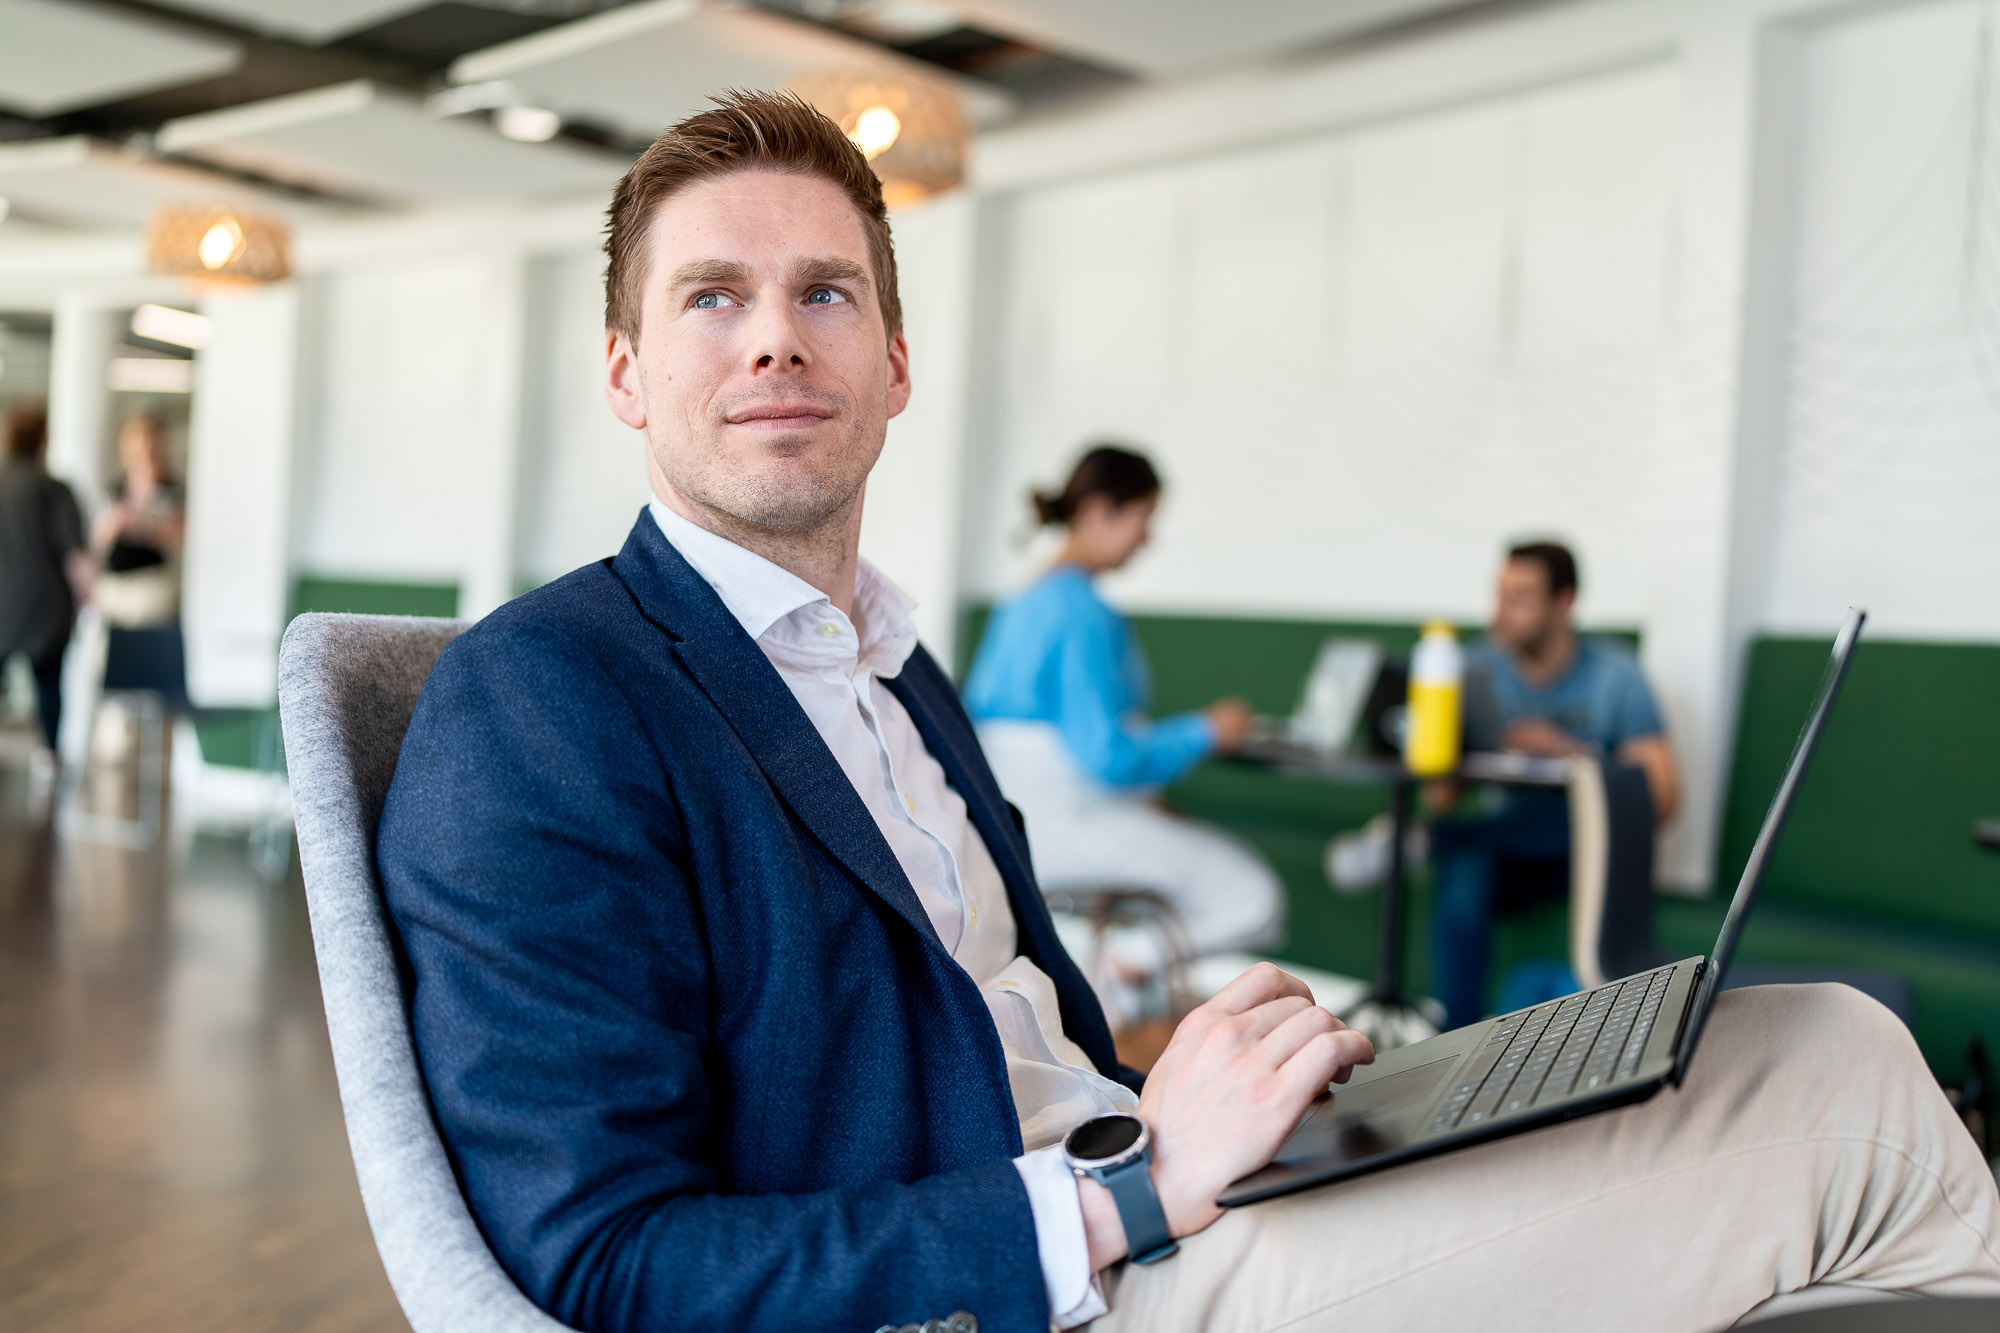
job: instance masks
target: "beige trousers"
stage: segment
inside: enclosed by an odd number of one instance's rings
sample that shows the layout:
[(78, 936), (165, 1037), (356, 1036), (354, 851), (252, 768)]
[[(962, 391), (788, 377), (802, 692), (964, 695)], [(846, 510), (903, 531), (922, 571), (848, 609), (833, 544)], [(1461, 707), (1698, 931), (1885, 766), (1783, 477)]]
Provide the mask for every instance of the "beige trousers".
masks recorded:
[(1844, 986), (1787, 986), (1726, 992), (1717, 1003), (1686, 1084), (1641, 1104), (1238, 1210), (1182, 1244), (1180, 1255), (1146, 1268), (1125, 1264), (1107, 1274), (1112, 1313), (1091, 1325), (1095, 1333), (1251, 1330), (1452, 1330), (1699, 1330), (1725, 1327), (1767, 1300), (1817, 1284), (1942, 1295), (2000, 1297), (2000, 1201), (1993, 1178), (1899, 1022), (1877, 1003)]

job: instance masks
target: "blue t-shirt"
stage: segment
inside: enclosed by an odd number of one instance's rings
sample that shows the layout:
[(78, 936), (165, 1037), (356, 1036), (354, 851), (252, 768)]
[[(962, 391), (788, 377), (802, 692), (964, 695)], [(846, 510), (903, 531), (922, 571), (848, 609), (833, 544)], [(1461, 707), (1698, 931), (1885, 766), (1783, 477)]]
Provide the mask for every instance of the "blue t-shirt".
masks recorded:
[[(1580, 637), (1575, 660), (1563, 674), (1545, 687), (1532, 687), (1520, 679), (1509, 656), (1486, 644), (1471, 653), (1467, 668), (1476, 691), (1484, 681), (1501, 731), (1518, 720), (1543, 718), (1610, 758), (1625, 742), (1662, 733), (1662, 720), (1652, 693), (1635, 659), (1621, 644), (1596, 638)], [(1496, 749), (1501, 737), (1474, 734), (1491, 728), (1476, 725), (1477, 708), (1469, 699), (1467, 740), (1470, 748)]]
[(1075, 566), (1060, 566), (996, 609), (984, 635), (963, 692), (964, 705), (975, 720), (1025, 720), (1053, 724), (1082, 769), (1110, 787), (1137, 787), (1173, 782), (1194, 767), (1213, 747), (1213, 729), (1198, 711), (1152, 722), (1144, 716), (1150, 694), (1150, 671), (1129, 622), (1099, 596), (1089, 576)]

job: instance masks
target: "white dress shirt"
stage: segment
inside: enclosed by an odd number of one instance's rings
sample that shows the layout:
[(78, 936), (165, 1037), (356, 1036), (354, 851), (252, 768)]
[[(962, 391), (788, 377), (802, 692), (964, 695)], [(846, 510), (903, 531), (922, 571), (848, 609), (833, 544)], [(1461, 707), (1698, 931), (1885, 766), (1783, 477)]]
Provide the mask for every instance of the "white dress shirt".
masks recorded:
[(980, 989), (996, 1025), (1027, 1153), (1014, 1160), (1029, 1196), (1052, 1321), (1065, 1329), (1097, 1317), (1108, 1309), (1090, 1267), (1076, 1182), (1061, 1155), (1061, 1140), (1075, 1125), (1098, 1115), (1137, 1109), (1132, 1091), (1096, 1072), (1088, 1056), (1063, 1033), (1054, 982), (1018, 950), (1015, 924), (1004, 883), (965, 806), (899, 701), (881, 682), (898, 676), (918, 643), (909, 615), (914, 601), (865, 560), (859, 565), (852, 620), (797, 575), (691, 522), (654, 499), (650, 512), (670, 543), (707, 582), (775, 667), (870, 812), (921, 902), (939, 938)]

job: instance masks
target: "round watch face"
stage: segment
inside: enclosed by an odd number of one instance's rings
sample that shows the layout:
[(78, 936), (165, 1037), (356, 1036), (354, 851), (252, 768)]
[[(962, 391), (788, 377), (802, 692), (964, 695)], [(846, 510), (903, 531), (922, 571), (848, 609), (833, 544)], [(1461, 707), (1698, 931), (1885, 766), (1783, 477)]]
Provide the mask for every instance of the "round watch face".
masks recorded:
[(1119, 1114), (1100, 1117), (1077, 1127), (1069, 1136), (1065, 1146), (1070, 1156), (1084, 1162), (1099, 1161), (1116, 1157), (1134, 1145), (1144, 1131), (1143, 1123), (1135, 1116)]

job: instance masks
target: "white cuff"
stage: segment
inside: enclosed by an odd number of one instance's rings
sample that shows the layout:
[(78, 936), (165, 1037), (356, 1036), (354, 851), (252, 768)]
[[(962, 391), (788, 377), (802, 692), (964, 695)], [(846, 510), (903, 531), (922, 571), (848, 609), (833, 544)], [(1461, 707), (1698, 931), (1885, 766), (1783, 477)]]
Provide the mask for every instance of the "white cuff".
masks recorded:
[(1039, 1255), (1052, 1324), (1061, 1329), (1074, 1328), (1109, 1312), (1097, 1278), (1090, 1268), (1088, 1248), (1077, 1181), (1064, 1157), (1061, 1143), (1016, 1157), (1013, 1164), (1023, 1179), (1034, 1219)]

